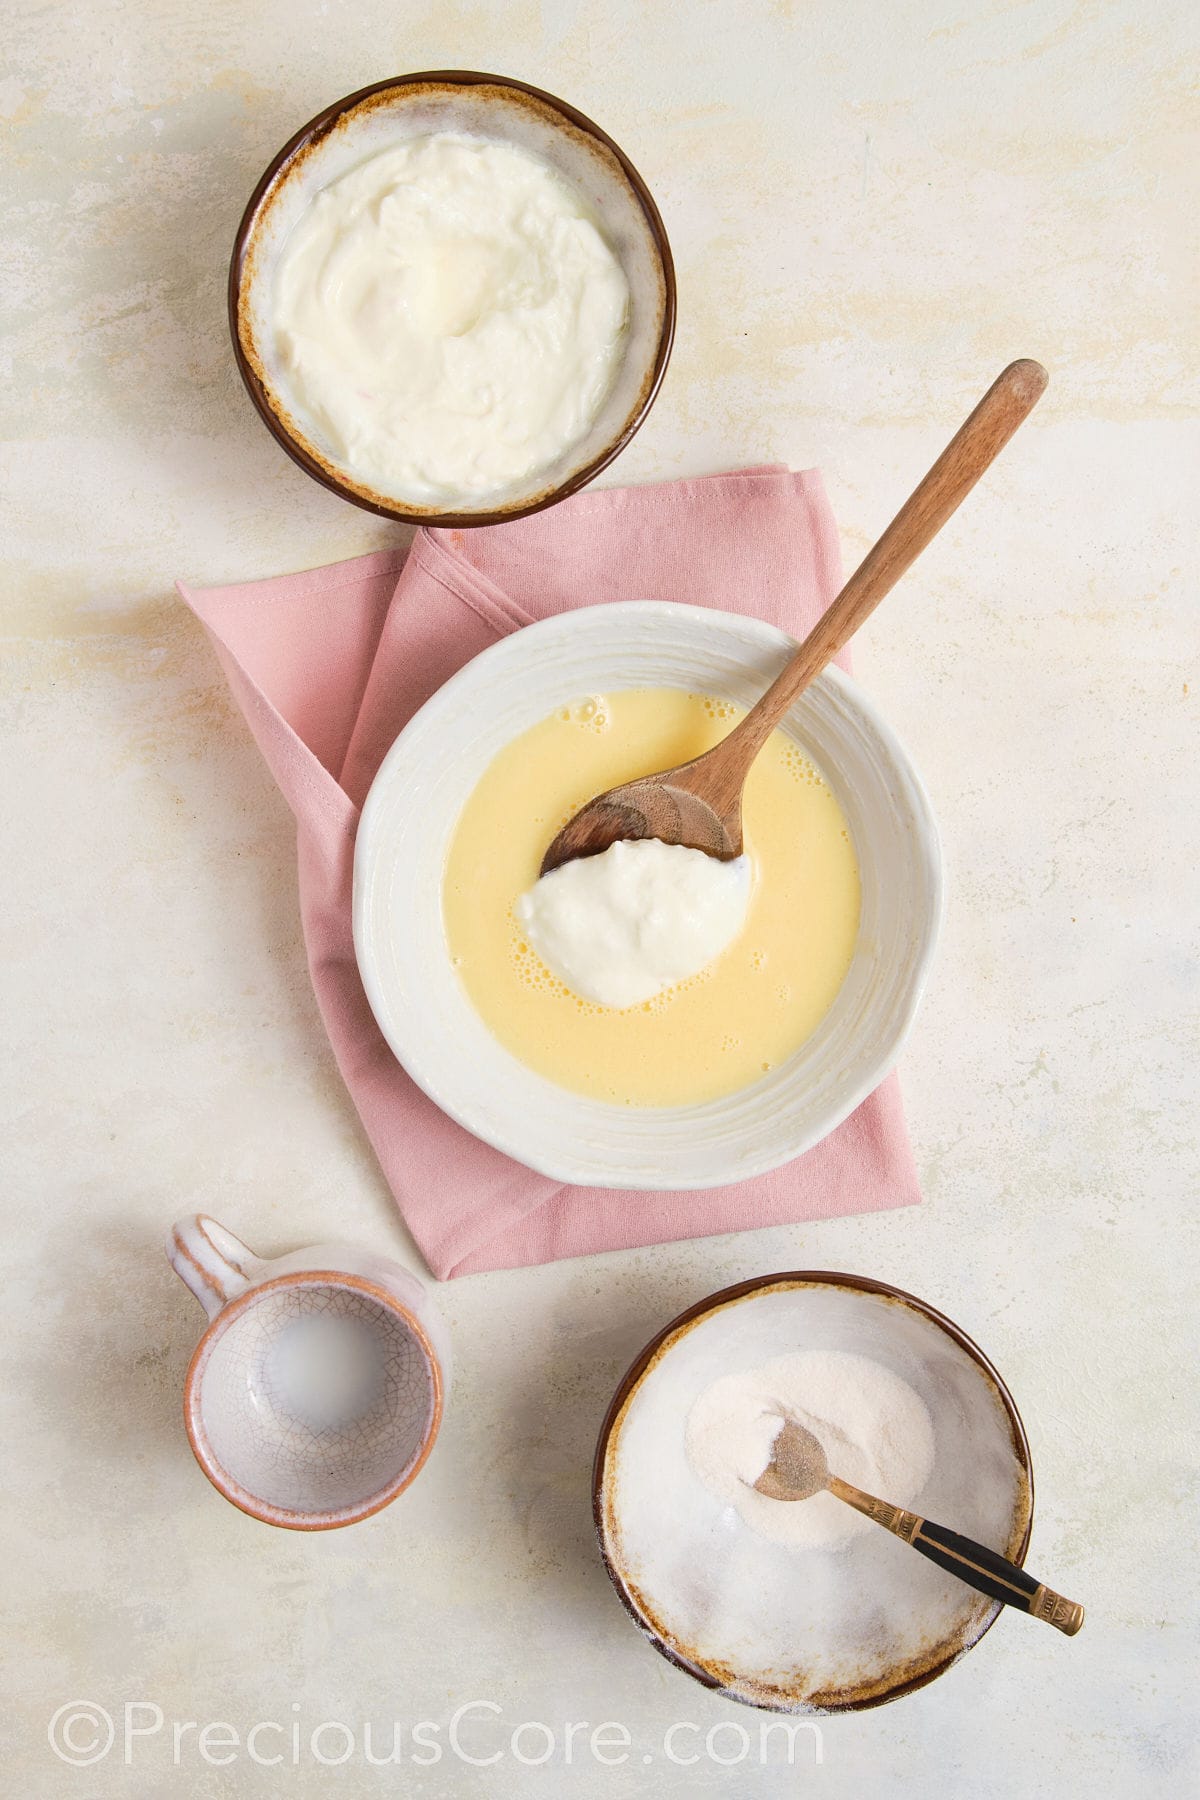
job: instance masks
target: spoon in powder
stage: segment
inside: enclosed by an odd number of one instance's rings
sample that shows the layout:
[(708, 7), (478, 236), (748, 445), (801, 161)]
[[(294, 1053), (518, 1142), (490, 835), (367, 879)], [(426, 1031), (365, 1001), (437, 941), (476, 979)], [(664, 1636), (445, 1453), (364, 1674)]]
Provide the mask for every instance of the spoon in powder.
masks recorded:
[(847, 642), (957, 508), (1040, 398), (1049, 380), (1045, 369), (1033, 360), (1019, 360), (1006, 367), (765, 694), (727, 736), (705, 754), (685, 764), (620, 785), (590, 800), (555, 836), (541, 861), (542, 876), (573, 859), (601, 854), (618, 841), (650, 838), (703, 851), (725, 862), (742, 855), (742, 793), (752, 762), (793, 704)]
[(814, 1434), (787, 1419), (775, 1438), (770, 1462), (752, 1485), (767, 1498), (786, 1502), (801, 1501), (826, 1490), (905, 1541), (943, 1569), (990, 1598), (1023, 1611), (1056, 1627), (1066, 1635), (1075, 1635), (1084, 1621), (1084, 1609), (1039, 1583), (1022, 1568), (975, 1541), (871, 1495), (830, 1473), (824, 1449)]

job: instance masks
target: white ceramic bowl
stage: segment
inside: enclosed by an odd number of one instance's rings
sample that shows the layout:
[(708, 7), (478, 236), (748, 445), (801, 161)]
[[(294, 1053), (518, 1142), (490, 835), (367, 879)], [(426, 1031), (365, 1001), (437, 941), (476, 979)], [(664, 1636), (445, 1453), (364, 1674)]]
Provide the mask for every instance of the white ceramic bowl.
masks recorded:
[(851, 967), (830, 1011), (807, 1043), (752, 1086), (701, 1105), (673, 1108), (622, 1108), (569, 1092), (524, 1066), (499, 1043), (480, 1018), (450, 964), (442, 918), (442, 881), (448, 847), (463, 806), (491, 759), (513, 738), (573, 698), (625, 688), (671, 686), (752, 705), (795, 648), (788, 637), (763, 622), (705, 609), (648, 601), (589, 607), (520, 630), (479, 655), (433, 696), (402, 732), (381, 766), (363, 809), (355, 855), (353, 925), (361, 977), (382, 1032), (403, 1066), (439, 1106), (476, 1135), (530, 1167), (564, 1182), (636, 1189), (697, 1189), (737, 1181), (784, 1164), (820, 1140), (864, 1099), (892, 1067), (912, 1021), (929, 966), (941, 913), (939, 840), (924, 788), (901, 746), (856, 683), (829, 669), (797, 703), (783, 729), (825, 773), (847, 818), (859, 864), (862, 894), (859, 932)]
[(913, 1690), (941, 1674), (977, 1642), (1002, 1609), (878, 1527), (865, 1528), (833, 1550), (785, 1546), (761, 1536), (701, 1483), (686, 1460), (685, 1432), (692, 1406), (713, 1382), (794, 1352), (839, 1352), (869, 1359), (900, 1378), (921, 1398), (930, 1415), (934, 1447), (933, 1466), (920, 1493), (904, 1500), (914, 1510), (1022, 1563), (1029, 1540), (1034, 1495), (1029, 1449), (1017, 1408), (993, 1365), (961, 1329), (918, 1298), (866, 1278), (821, 1271), (763, 1276), (710, 1296), (673, 1321), (644, 1349), (621, 1382), (601, 1430), (594, 1472), (594, 1512), (605, 1563), (622, 1599), (657, 1650), (702, 1683), (750, 1704), (785, 1711), (838, 1711), (874, 1706)]

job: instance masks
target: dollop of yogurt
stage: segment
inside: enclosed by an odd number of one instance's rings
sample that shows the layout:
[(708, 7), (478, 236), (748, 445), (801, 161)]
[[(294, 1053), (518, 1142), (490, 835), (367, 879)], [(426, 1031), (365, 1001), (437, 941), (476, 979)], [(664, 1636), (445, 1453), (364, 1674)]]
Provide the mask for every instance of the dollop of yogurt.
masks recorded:
[(752, 888), (749, 857), (723, 862), (704, 852), (650, 838), (616, 842), (602, 854), (569, 861), (542, 877), (517, 901), (516, 918), (540, 958), (573, 992), (600, 1005), (619, 1009), (641, 1004), (700, 971), (730, 946), (744, 926)]
[(625, 272), (582, 197), (547, 161), (514, 145), (454, 132), (440, 132), (395, 144), (351, 170), (316, 195), (284, 243), (275, 276), (272, 323), (276, 348), (298, 408), (312, 418), (339, 461), (361, 480), (386, 495), (427, 503), (497, 493), (551, 465), (587, 431), (603, 404), (619, 361), (630, 298)]

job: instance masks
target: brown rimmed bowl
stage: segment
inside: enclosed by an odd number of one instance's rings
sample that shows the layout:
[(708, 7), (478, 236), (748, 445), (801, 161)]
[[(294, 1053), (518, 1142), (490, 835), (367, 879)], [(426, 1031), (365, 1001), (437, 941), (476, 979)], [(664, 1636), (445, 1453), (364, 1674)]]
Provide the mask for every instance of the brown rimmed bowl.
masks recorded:
[(640, 1353), (619, 1385), (600, 1431), (593, 1473), (594, 1516), (604, 1563), (626, 1609), (660, 1655), (708, 1688), (766, 1710), (828, 1713), (873, 1708), (938, 1678), (982, 1638), (1000, 1609), (879, 1528), (844, 1541), (837, 1550), (800, 1550), (767, 1541), (702, 1486), (687, 1464), (682, 1441), (691, 1404), (714, 1380), (797, 1350), (842, 1350), (869, 1357), (901, 1375), (925, 1400), (934, 1429), (934, 1467), (920, 1494), (905, 1502), (919, 1513), (962, 1530), (1021, 1564), (1029, 1544), (1034, 1484), (1027, 1438), (1013, 1399), (989, 1359), (959, 1327), (927, 1303), (885, 1283), (835, 1272), (789, 1272), (744, 1281), (702, 1300), (667, 1325)]
[[(235, 359), (251, 400), (279, 445), (314, 479), (346, 499), (386, 518), (436, 525), (470, 526), (504, 522), (544, 508), (584, 487), (618, 455), (645, 419), (664, 377), (674, 335), (676, 302), (674, 269), (666, 233), (651, 194), (629, 159), (607, 134), (568, 103), (515, 79), (470, 71), (419, 72), (382, 81), (334, 102), (296, 133), (272, 161), (251, 196), (236, 235), (229, 276), (229, 312)], [(549, 161), (590, 202), (623, 266), (630, 288), (630, 316), (624, 354), (608, 396), (588, 431), (552, 467), (536, 472), (525, 485), (452, 505), (427, 505), (373, 489), (344, 467), (292, 400), (270, 331), (270, 302), (277, 259), (290, 231), (317, 192), (377, 151), (402, 139), (448, 129), (511, 142)]]

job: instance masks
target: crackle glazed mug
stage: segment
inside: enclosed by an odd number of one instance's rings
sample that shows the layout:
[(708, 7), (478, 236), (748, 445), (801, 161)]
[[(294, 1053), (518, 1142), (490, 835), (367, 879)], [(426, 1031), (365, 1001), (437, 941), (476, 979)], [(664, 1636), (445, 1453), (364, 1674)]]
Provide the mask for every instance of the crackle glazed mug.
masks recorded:
[(190, 1364), (184, 1388), (184, 1418), (193, 1453), (211, 1482), (232, 1504), (264, 1522), (293, 1529), (322, 1530), (357, 1522), (384, 1507), (412, 1482), (430, 1453), (440, 1426), (450, 1370), (447, 1331), (420, 1282), (395, 1262), (348, 1246), (320, 1244), (266, 1262), (214, 1220), (200, 1213), (176, 1223), (167, 1239), (167, 1259), (210, 1317)]

